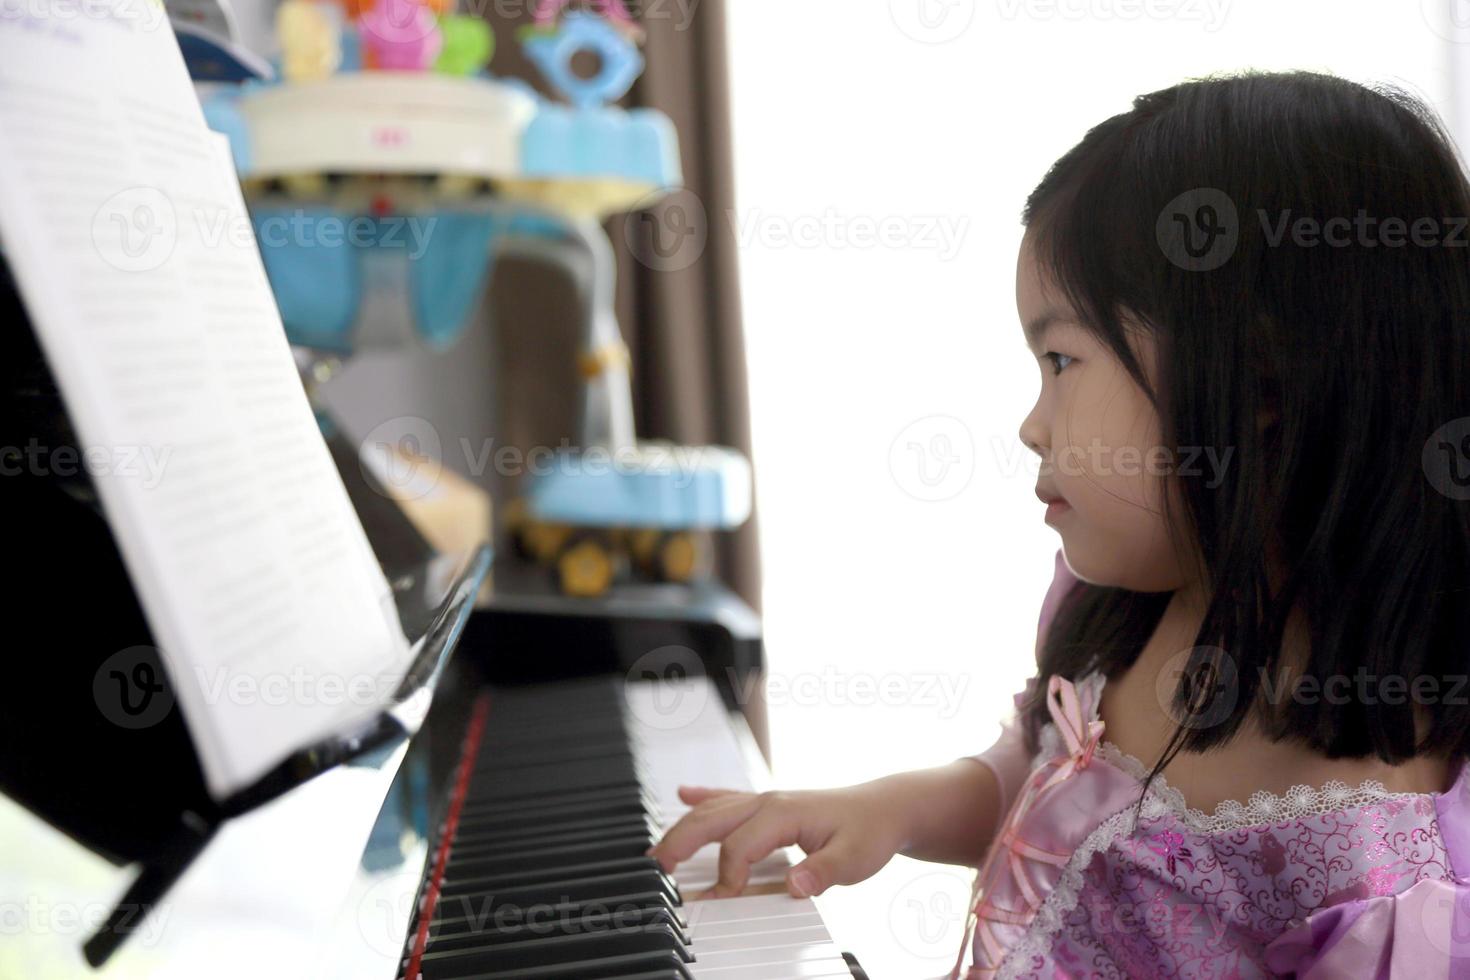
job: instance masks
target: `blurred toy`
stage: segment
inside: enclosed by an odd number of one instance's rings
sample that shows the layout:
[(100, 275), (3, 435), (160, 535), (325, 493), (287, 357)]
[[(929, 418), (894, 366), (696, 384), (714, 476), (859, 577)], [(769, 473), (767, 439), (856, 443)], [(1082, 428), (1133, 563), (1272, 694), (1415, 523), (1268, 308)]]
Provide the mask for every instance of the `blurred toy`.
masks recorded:
[[(641, 43), (643, 32), (632, 17), (621, 0), (591, 0), (586, 6), (614, 25), (625, 35), (637, 42)], [(542, 30), (554, 26), (558, 17), (573, 0), (537, 0), (534, 16), (535, 29)]]
[(457, 15), (441, 17), (440, 25), (444, 40), (443, 47), (434, 66), (436, 71), (453, 75), (468, 75), (477, 71), (490, 61), (494, 48), (494, 36), (488, 24), (482, 19)]
[(443, 45), (443, 38), (434, 11), (422, 0), (374, 0), (373, 4), (362, 13), (358, 23), (360, 38), (367, 66), (384, 71), (423, 71), (432, 67)]
[[(638, 442), (634, 431), (628, 354), (614, 312), (615, 257), (600, 220), (609, 214), (650, 204), (681, 183), (677, 135), (667, 117), (652, 109), (626, 110), (610, 103), (624, 95), (642, 71), (641, 32), (620, 0), (593, 2), (595, 14), (542, 0), (521, 39), (527, 55), (566, 102), (548, 101), (522, 82), (496, 79), (483, 70), (494, 51), (494, 34), (481, 19), (456, 15), (446, 0), (283, 0), (277, 18), (281, 82), (255, 81), (205, 98), (206, 118), (230, 139), (262, 254), (288, 334), (315, 389), (339, 361), (364, 348), (449, 347), (466, 327), (497, 255), (510, 253), (559, 266), (574, 286), (582, 316), (580, 448), (559, 454), (549, 472), (529, 481), (509, 520), (518, 549), (551, 567), (567, 594), (597, 595), (627, 569), (661, 581), (688, 581), (708, 567), (707, 532), (739, 526), (750, 510), (750, 466), (735, 450)], [(597, 71), (585, 78), (572, 65), (584, 53), (596, 57)]]
[[(347, 357), (364, 348), (396, 348), (417, 342), (440, 348), (452, 345), (467, 324), (490, 272), (497, 240), (508, 224), (509, 206), (490, 190), (494, 182), (520, 173), (523, 130), (536, 111), (536, 101), (522, 86), (490, 77), (482, 70), (493, 49), (493, 34), (485, 21), (447, 13), (437, 18), (434, 7), (416, 0), (380, 0), (340, 6), (330, 0), (285, 0), (277, 17), (282, 83), (255, 82), (205, 99), (206, 117), (230, 138), (267, 270), (291, 341), (318, 354), (320, 360)], [(323, 73), (332, 50), (340, 52), (335, 70)]]
[(748, 461), (736, 450), (716, 446), (692, 447), (645, 441), (616, 454), (569, 450), (558, 454), (546, 474), (534, 478), (525, 496), (508, 508), (505, 517), (518, 553), (553, 569), (561, 589), (569, 595), (593, 596), (602, 594), (628, 570), (649, 581), (688, 582), (708, 572), (711, 553), (708, 533), (740, 526), (749, 516), (751, 477)]
[[(645, 62), (635, 45), (603, 19), (586, 13), (575, 12), (567, 14), (560, 27), (550, 30), (536, 26), (523, 34), (523, 46), (527, 55), (551, 84), (574, 106), (582, 109), (602, 106), (623, 96), (643, 70)], [(598, 66), (596, 73), (584, 77), (574, 70), (573, 59), (582, 52), (595, 55)]]
[[(620, 0), (594, 4), (604, 17), (577, 11), (567, 12), (558, 23), (555, 15), (567, 4), (553, 0), (539, 5), (535, 24), (521, 32), (523, 49), (549, 83), (570, 105), (541, 100), (524, 136), (521, 173), (501, 185), (507, 196), (576, 216), (599, 217), (647, 205), (682, 183), (676, 131), (664, 113), (649, 109), (626, 110), (609, 103), (625, 95), (645, 67), (636, 43), (641, 36)], [(590, 55), (599, 66), (594, 74), (582, 78), (573, 65), (578, 55)]]
[[(561, 264), (576, 287), (584, 326), (577, 367), (583, 380), (580, 448), (557, 453), (552, 465), (528, 480), (524, 497), (507, 510), (507, 526), (519, 554), (552, 568), (563, 593), (579, 596), (600, 596), (627, 570), (654, 581), (686, 582), (708, 571), (710, 553), (708, 532), (736, 528), (750, 516), (751, 477), (748, 461), (734, 449), (637, 442), (634, 430), (628, 356), (614, 312), (615, 257), (600, 221), (602, 214), (651, 201), (679, 183), (676, 136), (666, 116), (650, 110), (627, 111), (607, 104), (625, 94), (644, 68), (629, 15), (618, 0), (595, 4), (606, 19), (575, 11), (553, 22), (566, 3), (542, 3), (535, 26), (521, 36), (527, 54), (571, 106), (540, 103), (524, 137), (523, 176), (503, 183), (503, 194), (567, 213), (566, 237), (539, 243), (544, 260)], [(586, 51), (596, 56), (600, 70), (585, 79), (572, 68), (573, 58)]]
[(276, 29), (282, 50), (281, 61), (282, 75), (290, 82), (311, 81), (327, 77), (337, 70), (341, 62), (341, 10), (336, 5), (308, 0), (285, 0), (276, 10)]

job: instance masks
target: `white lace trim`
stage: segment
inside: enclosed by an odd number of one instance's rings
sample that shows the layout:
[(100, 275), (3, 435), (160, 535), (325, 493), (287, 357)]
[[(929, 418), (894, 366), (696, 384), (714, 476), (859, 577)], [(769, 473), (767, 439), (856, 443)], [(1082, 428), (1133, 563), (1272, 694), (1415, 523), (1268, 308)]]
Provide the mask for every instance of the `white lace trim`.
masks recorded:
[[(1367, 779), (1354, 787), (1337, 780), (1327, 781), (1318, 788), (1298, 783), (1280, 795), (1263, 790), (1254, 792), (1245, 804), (1233, 799), (1223, 801), (1209, 814), (1188, 805), (1181, 791), (1170, 785), (1161, 773), (1155, 779), (1149, 790), (1158, 796), (1171, 813), (1192, 830), (1201, 834), (1215, 835), (1242, 828), (1307, 817), (1368, 805), (1390, 799), (1413, 799), (1423, 794), (1408, 792), (1390, 792), (1379, 780)], [(1149, 769), (1141, 761), (1117, 748), (1113, 743), (1103, 741), (1097, 751), (1108, 762), (1139, 781), (1146, 779)]]
[[(1426, 795), (1412, 792), (1391, 792), (1378, 780), (1366, 779), (1355, 787), (1333, 779), (1317, 787), (1297, 784), (1280, 795), (1261, 790), (1252, 794), (1244, 805), (1234, 799), (1222, 801), (1211, 814), (1189, 806), (1181, 791), (1174, 787), (1160, 773), (1150, 785), (1150, 795), (1156, 795), (1165, 809), (1193, 831), (1203, 834), (1218, 834), (1242, 828), (1317, 815), (1394, 799), (1412, 800)], [(1109, 741), (1103, 739), (1096, 753), (1110, 764), (1141, 782), (1146, 779), (1150, 768)], [(1062, 751), (1061, 736), (1049, 720), (1040, 732), (1040, 748), (1035, 763), (1051, 758)], [(1088, 704), (1097, 706), (1106, 678), (1099, 672), (1093, 672), (1078, 681), (1077, 686)]]
[[(1223, 801), (1210, 815), (1187, 805), (1182, 793), (1160, 775), (1151, 783), (1142, 801), (1141, 816), (1145, 821), (1173, 815), (1192, 830), (1205, 834), (1216, 834), (1235, 829), (1330, 812), (1397, 798), (1416, 798), (1427, 794), (1389, 792), (1380, 781), (1368, 779), (1354, 788), (1334, 779), (1317, 788), (1296, 784), (1282, 796), (1263, 791), (1254, 792), (1246, 805), (1234, 800)], [(1092, 859), (1134, 828), (1135, 805), (1131, 803), (1099, 824), (1074, 851), (1019, 942), (1004, 954), (997, 971), (997, 980), (1013, 980), (1036, 959), (1047, 955), (1066, 918), (1078, 905), (1083, 872)], [(1108, 763), (1142, 783), (1150, 770), (1141, 761), (1104, 739), (1096, 752)], [(1040, 731), (1040, 746), (1033, 766), (1062, 752), (1061, 735), (1049, 720)], [(1105, 677), (1096, 671), (1075, 683), (1086, 703), (1096, 708)]]
[[(1083, 871), (1096, 854), (1108, 848), (1119, 838), (1133, 830), (1135, 815), (1134, 806), (1130, 804), (1105, 820), (1082, 841), (1062, 870), (1056, 885), (1044, 900), (1020, 941), (1004, 955), (997, 971), (997, 980), (1012, 980), (1036, 958), (1045, 956), (1050, 950), (1054, 936), (1060, 931), (1065, 918), (1078, 904)], [(1166, 804), (1150, 792), (1144, 799), (1141, 813), (1145, 819), (1161, 816), (1166, 812)]]

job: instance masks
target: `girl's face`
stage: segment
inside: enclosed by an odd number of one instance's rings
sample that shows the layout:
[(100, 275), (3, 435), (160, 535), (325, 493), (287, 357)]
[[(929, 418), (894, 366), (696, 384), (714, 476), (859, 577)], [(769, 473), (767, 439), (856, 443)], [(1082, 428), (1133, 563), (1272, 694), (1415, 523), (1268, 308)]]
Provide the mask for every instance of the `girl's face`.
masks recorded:
[[(1021, 441), (1041, 457), (1037, 496), (1064, 502), (1049, 508), (1047, 520), (1059, 533), (1067, 566), (1088, 583), (1145, 592), (1173, 591), (1185, 579), (1163, 522), (1162, 501), (1170, 460), (1160, 449), (1160, 421), (1148, 398), (1109, 349), (1084, 328), (1063, 296), (1050, 285), (1034, 258), (1032, 237), (1028, 232), (1019, 251), (1016, 284), (1017, 306), (1027, 343), (1037, 360), (1042, 382), (1039, 397), (1020, 427)], [(1151, 384), (1154, 380), (1155, 342), (1141, 330), (1132, 343)]]

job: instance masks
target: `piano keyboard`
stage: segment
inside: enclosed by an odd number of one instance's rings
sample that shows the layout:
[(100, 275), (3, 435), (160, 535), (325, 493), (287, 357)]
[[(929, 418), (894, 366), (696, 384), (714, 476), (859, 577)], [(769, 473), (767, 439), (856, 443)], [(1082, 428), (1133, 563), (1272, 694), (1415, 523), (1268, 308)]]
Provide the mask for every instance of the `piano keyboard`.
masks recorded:
[(813, 902), (785, 894), (786, 855), (780, 851), (751, 869), (751, 893), (734, 899), (688, 900), (717, 880), (718, 845), (710, 845), (668, 876), (645, 852), (687, 809), (675, 793), (680, 783), (753, 789), (749, 736), (735, 727), (715, 689), (704, 680), (631, 684), (600, 678), (523, 688), (497, 689), (481, 697), (469, 726), (442, 835), (434, 854), (405, 957), (404, 980), (785, 980), (863, 976), (835, 946)]

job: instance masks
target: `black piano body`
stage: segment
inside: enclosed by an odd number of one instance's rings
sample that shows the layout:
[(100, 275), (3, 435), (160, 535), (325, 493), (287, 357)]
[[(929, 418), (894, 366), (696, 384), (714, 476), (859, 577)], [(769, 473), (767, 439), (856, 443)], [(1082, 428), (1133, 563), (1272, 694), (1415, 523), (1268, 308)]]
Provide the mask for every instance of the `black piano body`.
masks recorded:
[[(0, 977), (299, 977), (305, 980), (391, 980), (401, 976), (584, 980), (617, 976), (656, 980), (698, 980), (701, 929), (733, 964), (742, 935), (729, 910), (691, 909), (679, 885), (642, 854), (663, 820), (637, 745), (664, 737), (679, 747), (691, 732), (629, 717), (626, 686), (710, 680), (707, 732), (728, 761), (741, 751), (758, 767), (756, 745), (737, 713), (729, 733), (721, 720), (748, 696), (762, 666), (755, 616), (716, 588), (672, 603), (664, 592), (580, 607), (570, 615), (531, 588), (496, 593), (477, 610), (490, 552), (438, 556), (358, 463), (353, 445), (338, 433), (327, 440), (392, 588), (414, 657), (390, 705), (369, 725), (299, 751), (251, 788), (224, 802), (211, 798), (179, 711), (168, 709), (167, 678), (117, 548), (85, 475), (23, 472), (0, 479), (0, 505), (9, 517), (15, 565), (25, 571), (7, 588), (10, 652), (0, 716)], [(29, 330), (10, 331), (0, 350), (0, 446), (77, 445), (56, 388)], [(788, 933), (811, 939), (784, 968), (753, 961), (718, 973), (722, 979), (861, 975), (835, 956), (811, 907), (779, 908)], [(128, 705), (146, 724), (109, 710), (106, 664), (121, 652), (139, 650), (164, 706)], [(0, 309), (25, 322), (13, 286), (0, 280)]]

